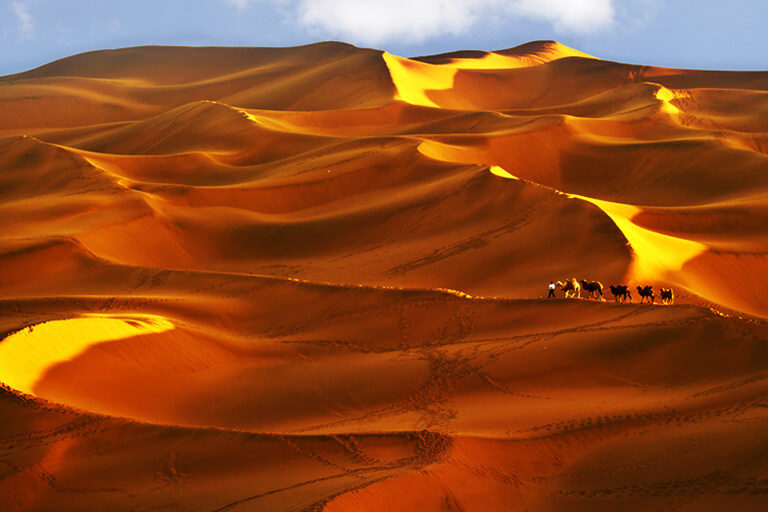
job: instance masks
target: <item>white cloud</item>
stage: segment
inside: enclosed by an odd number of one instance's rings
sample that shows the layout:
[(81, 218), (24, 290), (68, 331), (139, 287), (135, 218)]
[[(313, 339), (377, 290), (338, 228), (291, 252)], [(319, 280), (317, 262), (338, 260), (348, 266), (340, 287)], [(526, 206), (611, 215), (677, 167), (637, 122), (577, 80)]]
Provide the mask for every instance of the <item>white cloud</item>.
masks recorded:
[(507, 9), (511, 15), (551, 22), (557, 32), (589, 33), (612, 26), (614, 20), (614, 13), (613, 0), (514, 0), (508, 4)]
[(417, 42), (443, 34), (459, 34), (467, 31), (474, 23), (481, 13), (476, 4), (462, 0), (390, 0), (386, 1), (366, 0), (301, 0), (298, 5), (298, 19), (301, 24), (313, 30), (361, 43), (374, 44), (400, 39)]
[(21, 1), (14, 1), (9, 4), (19, 21), (19, 31), (21, 40), (32, 39), (34, 36), (34, 28), (32, 16), (28, 13), (27, 6)]
[(525, 19), (550, 23), (558, 33), (589, 33), (608, 28), (614, 23), (614, 0), (223, 0), (240, 9), (245, 9), (252, 5), (262, 3), (280, 3), (292, 21), (320, 35), (343, 39), (351, 42), (375, 45), (385, 42), (401, 40), (409, 42), (419, 42), (446, 34), (457, 35), (478, 27), (480, 20), (493, 18), (502, 20)]

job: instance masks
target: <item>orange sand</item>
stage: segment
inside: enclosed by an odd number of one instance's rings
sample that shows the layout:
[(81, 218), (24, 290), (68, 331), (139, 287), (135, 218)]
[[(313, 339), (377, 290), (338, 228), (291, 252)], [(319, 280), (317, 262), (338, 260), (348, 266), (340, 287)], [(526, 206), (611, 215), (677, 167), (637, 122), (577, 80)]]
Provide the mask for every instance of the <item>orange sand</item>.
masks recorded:
[[(675, 70), (606, 62), (553, 42), (535, 42), (499, 52), (466, 52), (410, 59), (333, 42), (294, 48), (134, 48), (82, 54), (0, 80), (0, 383), (0, 511), (156, 510), (231, 511), (690, 511), (768, 509), (768, 303), (765, 293), (768, 264), (768, 73)], [(675, 306), (592, 300), (544, 300), (547, 282), (573, 277), (610, 284), (651, 285), (675, 289)]]

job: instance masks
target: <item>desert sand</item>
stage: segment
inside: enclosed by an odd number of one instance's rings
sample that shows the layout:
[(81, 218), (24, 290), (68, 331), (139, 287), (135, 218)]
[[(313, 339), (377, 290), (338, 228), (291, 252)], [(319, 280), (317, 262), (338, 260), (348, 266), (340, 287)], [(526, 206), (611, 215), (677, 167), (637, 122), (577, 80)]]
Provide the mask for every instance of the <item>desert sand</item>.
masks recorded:
[[(0, 80), (0, 508), (4, 511), (506, 511), (756, 511), (768, 508), (768, 73), (680, 70), (608, 62), (548, 40), (497, 52), (469, 51), (411, 59), (334, 42), (291, 48), (130, 48), (77, 55)], [(546, 297), (549, 281), (574, 278), (603, 282), (605, 299)], [(633, 303), (614, 303), (608, 284), (630, 285)], [(656, 304), (640, 303), (635, 286), (654, 285)], [(661, 287), (674, 289), (675, 305), (660, 305)]]

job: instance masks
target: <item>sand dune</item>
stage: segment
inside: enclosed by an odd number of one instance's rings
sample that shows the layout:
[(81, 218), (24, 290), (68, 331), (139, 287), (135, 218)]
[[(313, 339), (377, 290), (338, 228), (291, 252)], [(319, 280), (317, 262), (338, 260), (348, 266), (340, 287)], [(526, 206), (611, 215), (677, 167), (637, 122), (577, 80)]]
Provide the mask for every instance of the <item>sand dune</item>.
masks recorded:
[[(679, 70), (607, 62), (554, 42), (541, 41), (494, 52), (465, 51), (410, 59), (335, 42), (292, 48), (130, 48), (77, 55), (0, 80), (0, 383), (0, 511), (185, 509), (207, 511), (763, 510), (766, 498), (767, 447), (768, 302), (765, 298), (768, 203), (768, 73)], [(611, 284), (655, 285), (657, 304), (574, 299), (544, 299), (549, 281), (575, 277)], [(659, 305), (660, 287), (674, 288), (675, 306)]]
[[(5, 77), (0, 97), (5, 113), (0, 124), (0, 133), (22, 133), (34, 129), (74, 127), (112, 122), (144, 119), (150, 114), (161, 114), (172, 108), (201, 100), (218, 100), (238, 107), (289, 110), (330, 110), (357, 107), (383, 106), (391, 99), (393, 87), (380, 51), (360, 49), (340, 43), (320, 43), (305, 47), (287, 48), (204, 48), (146, 47), (87, 53), (55, 62), (30, 71)], [(355, 83), (355, 88), (344, 87), (344, 82)]]

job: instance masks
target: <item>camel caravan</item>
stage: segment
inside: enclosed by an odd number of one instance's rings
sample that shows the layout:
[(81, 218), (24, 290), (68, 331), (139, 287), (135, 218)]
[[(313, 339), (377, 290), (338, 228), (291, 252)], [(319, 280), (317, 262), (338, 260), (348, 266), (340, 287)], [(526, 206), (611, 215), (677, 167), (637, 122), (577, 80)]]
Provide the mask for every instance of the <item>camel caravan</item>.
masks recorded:
[[(563, 281), (550, 282), (549, 289), (549, 298), (555, 297), (554, 289), (558, 288), (564, 292), (565, 298), (582, 298), (582, 291), (588, 299), (596, 299), (603, 300), (603, 285), (598, 281), (579, 280), (573, 278)], [(610, 290), (615, 302), (623, 303), (627, 301), (632, 304), (632, 295), (629, 286), (625, 285), (610, 285)], [(647, 300), (649, 304), (655, 304), (656, 296), (651, 285), (645, 286), (637, 286), (636, 288), (640, 298), (640, 303), (644, 303)], [(661, 288), (660, 295), (662, 305), (672, 305), (674, 302), (674, 294), (672, 289)]]

